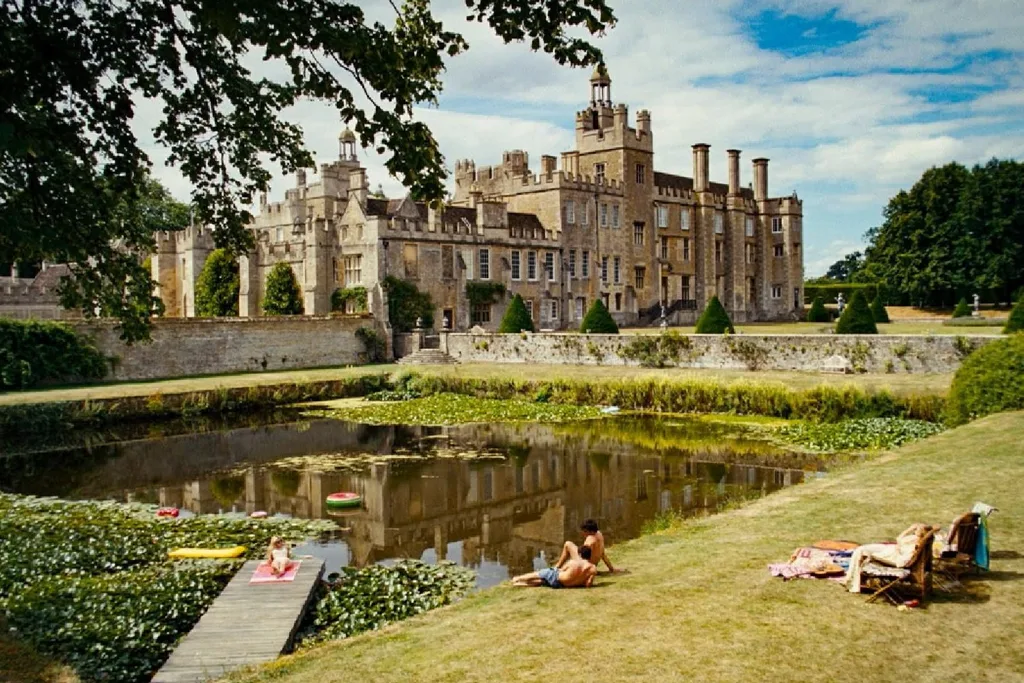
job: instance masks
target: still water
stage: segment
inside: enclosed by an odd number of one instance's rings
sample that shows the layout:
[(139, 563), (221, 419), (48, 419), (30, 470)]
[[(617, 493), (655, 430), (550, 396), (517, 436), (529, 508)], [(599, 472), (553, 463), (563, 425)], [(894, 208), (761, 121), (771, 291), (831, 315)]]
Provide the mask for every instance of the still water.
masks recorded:
[[(296, 552), (325, 557), (329, 570), (414, 557), (431, 563), (444, 558), (476, 570), (480, 588), (550, 563), (566, 539), (578, 539), (578, 523), (595, 517), (611, 545), (639, 535), (645, 523), (672, 509), (687, 515), (705, 515), (738, 500), (761, 496), (825, 472), (825, 460), (783, 450), (741, 429), (703, 421), (674, 418), (617, 417), (599, 421), (565, 424), (494, 424), (441, 427), (371, 426), (336, 420), (300, 420), (274, 424), (171, 430), (158, 437), (134, 438), (89, 445), (46, 447), (0, 458), (0, 490), (81, 499), (136, 501), (182, 508), (183, 514), (216, 513), (241, 515), (265, 510), (268, 514), (334, 520), (339, 527), (328, 541), (299, 547)], [(326, 494), (351, 490), (363, 496), (362, 508), (340, 513), (325, 508)]]

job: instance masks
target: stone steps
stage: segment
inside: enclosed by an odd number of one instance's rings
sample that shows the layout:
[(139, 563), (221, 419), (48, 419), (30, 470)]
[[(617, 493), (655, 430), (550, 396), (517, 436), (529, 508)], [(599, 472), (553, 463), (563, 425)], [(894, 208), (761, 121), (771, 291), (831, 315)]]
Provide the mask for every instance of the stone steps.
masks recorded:
[(425, 365), (442, 365), (457, 364), (456, 360), (447, 354), (438, 349), (421, 349), (413, 353), (398, 360), (398, 364)]

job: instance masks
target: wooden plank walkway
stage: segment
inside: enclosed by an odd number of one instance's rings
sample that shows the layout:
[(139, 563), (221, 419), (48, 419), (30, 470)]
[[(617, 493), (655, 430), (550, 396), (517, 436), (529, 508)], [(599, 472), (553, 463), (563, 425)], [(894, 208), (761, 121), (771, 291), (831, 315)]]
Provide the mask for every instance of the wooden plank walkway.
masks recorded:
[(294, 582), (250, 584), (250, 579), (261, 560), (248, 560), (232, 579), (192, 630), (180, 643), (153, 679), (153, 683), (195, 683), (219, 678), (232, 669), (272, 661), (289, 648), (326, 566), (323, 559), (304, 559)]

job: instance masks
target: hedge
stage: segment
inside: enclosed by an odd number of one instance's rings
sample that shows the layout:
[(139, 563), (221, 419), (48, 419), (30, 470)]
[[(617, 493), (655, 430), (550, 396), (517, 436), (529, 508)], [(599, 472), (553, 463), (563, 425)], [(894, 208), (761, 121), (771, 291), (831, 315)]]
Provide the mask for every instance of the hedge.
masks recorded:
[(854, 293), (861, 292), (865, 297), (866, 302), (872, 300), (877, 296), (879, 287), (878, 283), (851, 283), (817, 284), (804, 282), (804, 298), (805, 304), (812, 304), (815, 298), (821, 296), (827, 304), (835, 303), (838, 294), (842, 293), (846, 302), (851, 301)]
[(1024, 331), (1024, 296), (1021, 296), (1013, 308), (1004, 328), (1003, 332), (1008, 334), (1011, 333)]
[(986, 345), (970, 354), (955, 374), (950, 390), (945, 414), (946, 422), (951, 425), (958, 425), (986, 415), (999, 412), (1024, 409), (1024, 334), (1017, 333)]
[(53, 322), (30, 320), (23, 321), (0, 318), (0, 392), (15, 389), (24, 389), (46, 382), (62, 382), (97, 379), (102, 378), (107, 371), (107, 362), (104, 356), (85, 338), (77, 334), (67, 325)]

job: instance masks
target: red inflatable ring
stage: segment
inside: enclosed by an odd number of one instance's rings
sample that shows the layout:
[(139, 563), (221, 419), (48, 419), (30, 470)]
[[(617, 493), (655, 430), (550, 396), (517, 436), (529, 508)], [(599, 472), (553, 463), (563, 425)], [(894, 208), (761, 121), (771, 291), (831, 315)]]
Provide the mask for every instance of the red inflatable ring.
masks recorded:
[(179, 509), (175, 507), (160, 507), (156, 512), (156, 517), (162, 517), (177, 518), (179, 515)]
[(359, 507), (362, 501), (361, 496), (352, 492), (339, 492), (326, 495), (326, 506), (333, 508), (350, 508)]

